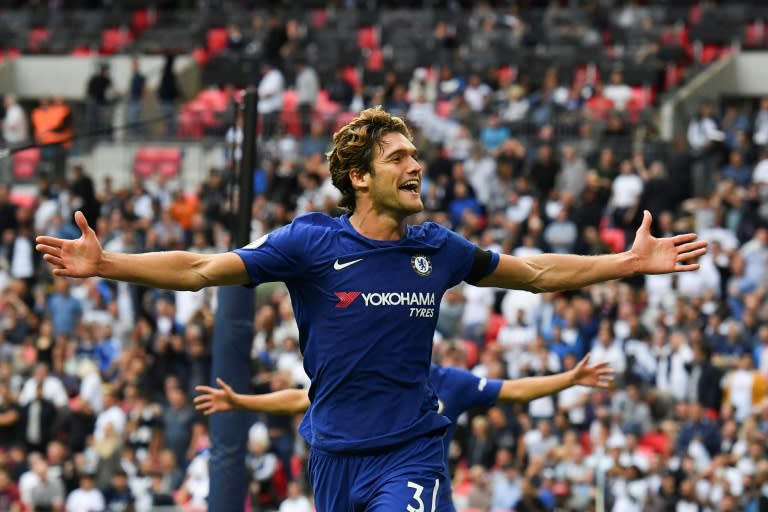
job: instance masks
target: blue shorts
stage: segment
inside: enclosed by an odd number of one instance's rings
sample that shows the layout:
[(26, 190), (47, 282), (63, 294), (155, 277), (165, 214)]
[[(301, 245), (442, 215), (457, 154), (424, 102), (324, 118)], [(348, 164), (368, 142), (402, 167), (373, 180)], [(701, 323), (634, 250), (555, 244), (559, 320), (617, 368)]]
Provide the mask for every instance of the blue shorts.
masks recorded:
[(447, 512), (453, 510), (453, 505), (444, 503), (447, 489), (450, 484), (445, 478), (443, 441), (440, 434), (417, 439), (389, 451), (373, 454), (334, 454), (315, 449), (311, 450), (308, 468), (314, 491), (316, 512)]

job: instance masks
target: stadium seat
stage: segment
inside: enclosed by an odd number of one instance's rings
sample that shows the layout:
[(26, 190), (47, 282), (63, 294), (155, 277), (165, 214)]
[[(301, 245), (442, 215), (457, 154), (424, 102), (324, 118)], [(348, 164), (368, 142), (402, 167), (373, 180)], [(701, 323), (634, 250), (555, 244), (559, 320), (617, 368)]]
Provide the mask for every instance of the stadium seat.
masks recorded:
[(671, 442), (669, 438), (666, 434), (659, 432), (652, 432), (642, 435), (638, 442), (639, 445), (647, 447), (653, 450), (654, 452), (667, 455), (670, 453), (671, 446)]
[(30, 29), (28, 33), (27, 44), (29, 50), (33, 51), (37, 51), (41, 49), (42, 44), (50, 38), (50, 30), (46, 27), (36, 27)]
[(134, 158), (134, 171), (136, 175), (142, 178), (148, 178), (156, 174), (165, 178), (172, 178), (177, 176), (181, 163), (181, 152), (180, 148), (174, 147), (167, 148), (149, 147), (142, 147), (136, 150)]
[(209, 56), (207, 51), (203, 48), (197, 47), (192, 52), (192, 57), (199, 66), (203, 67), (207, 64), (209, 60)]
[(763, 47), (765, 40), (765, 23), (761, 20), (756, 20), (745, 25), (744, 46), (750, 48), (754, 48)]
[(32, 148), (16, 152), (13, 156), (13, 174), (16, 181), (27, 181), (34, 177), (37, 169), (37, 166), (41, 159), (40, 148)]
[(470, 367), (474, 367), (479, 361), (479, 351), (478, 347), (476, 343), (470, 340), (462, 340), (462, 344), (464, 351), (466, 360), (466, 364)]
[(498, 334), (501, 328), (506, 325), (506, 320), (503, 315), (497, 314), (491, 314), (488, 320), (487, 325), (485, 337), (485, 345), (487, 346), (496, 342)]
[(101, 52), (108, 55), (119, 52), (132, 41), (132, 35), (128, 30), (121, 28), (108, 28), (102, 31), (101, 46)]
[(379, 71), (383, 69), (384, 63), (384, 55), (382, 50), (378, 48), (374, 48), (369, 51), (366, 60), (366, 69), (370, 71)]
[(139, 34), (149, 28), (150, 24), (150, 14), (148, 9), (140, 9), (133, 11), (132, 16), (131, 28), (135, 34)]
[(378, 37), (375, 28), (371, 26), (367, 26), (359, 29), (358, 34), (357, 44), (358, 48), (372, 50), (379, 47), (378, 41)]
[(12, 192), (10, 198), (10, 202), (15, 205), (19, 208), (32, 208), (35, 206), (37, 199), (35, 195), (27, 193), (19, 192)]
[(207, 49), (213, 54), (219, 53), (227, 47), (228, 34), (225, 28), (216, 27), (208, 30), (207, 35)]

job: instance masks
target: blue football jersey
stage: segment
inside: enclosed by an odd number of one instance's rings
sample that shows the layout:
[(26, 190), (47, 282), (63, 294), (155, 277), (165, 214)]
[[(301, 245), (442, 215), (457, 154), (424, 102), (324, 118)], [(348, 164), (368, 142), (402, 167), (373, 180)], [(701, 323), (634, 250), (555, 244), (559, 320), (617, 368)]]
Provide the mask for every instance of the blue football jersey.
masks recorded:
[[(243, 259), (253, 284), (284, 280), (289, 290), (299, 331), (305, 369), (312, 382), (309, 393), (311, 403), (302, 432), (312, 446), (331, 452), (370, 451), (394, 446), (448, 427), (451, 422), (437, 412), (437, 400), (429, 379), (431, 351), (440, 301), (445, 291), (465, 279), (473, 268), (478, 252), (476, 246), (444, 227), (431, 223), (407, 227), (405, 236), (397, 241), (376, 241), (362, 236), (351, 226), (347, 215), (336, 218), (316, 213), (306, 215), (235, 252)], [(492, 254), (482, 275), (492, 272), (498, 263), (498, 255)]]
[(447, 455), (448, 449), (458, 417), (465, 412), (471, 409), (495, 404), (498, 398), (503, 380), (481, 378), (466, 370), (432, 365), (430, 373), (430, 381), (437, 394), (439, 402), (439, 412), (451, 421), (451, 425), (446, 433), (444, 440)]

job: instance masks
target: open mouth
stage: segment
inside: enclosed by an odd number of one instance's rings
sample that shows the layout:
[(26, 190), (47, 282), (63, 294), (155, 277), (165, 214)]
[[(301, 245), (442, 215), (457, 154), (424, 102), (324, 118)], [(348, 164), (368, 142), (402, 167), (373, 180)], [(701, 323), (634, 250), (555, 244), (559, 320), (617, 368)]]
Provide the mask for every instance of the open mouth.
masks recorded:
[(405, 182), (399, 186), (399, 189), (413, 193), (418, 194), (420, 190), (420, 181), (416, 179), (412, 179)]

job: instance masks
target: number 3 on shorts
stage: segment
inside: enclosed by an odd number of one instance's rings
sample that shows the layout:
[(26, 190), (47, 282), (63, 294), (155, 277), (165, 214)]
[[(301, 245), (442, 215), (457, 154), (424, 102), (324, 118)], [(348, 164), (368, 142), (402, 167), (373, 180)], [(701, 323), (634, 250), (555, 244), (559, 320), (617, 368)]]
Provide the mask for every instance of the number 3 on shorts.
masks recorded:
[[(417, 501), (418, 507), (414, 507), (410, 505), (407, 505), (407, 512), (425, 512), (424, 504), (421, 498), (421, 495), (425, 487), (419, 484), (409, 481), (407, 483), (407, 487), (414, 489), (413, 500)], [(436, 502), (439, 485), (439, 479), (436, 479), (432, 494), (431, 511), (429, 512), (435, 512), (436, 508)]]

